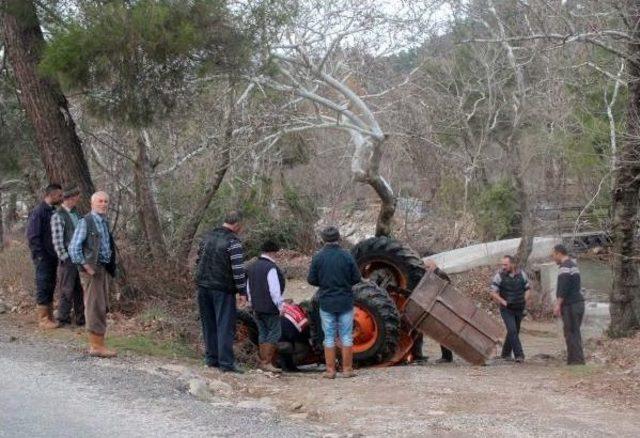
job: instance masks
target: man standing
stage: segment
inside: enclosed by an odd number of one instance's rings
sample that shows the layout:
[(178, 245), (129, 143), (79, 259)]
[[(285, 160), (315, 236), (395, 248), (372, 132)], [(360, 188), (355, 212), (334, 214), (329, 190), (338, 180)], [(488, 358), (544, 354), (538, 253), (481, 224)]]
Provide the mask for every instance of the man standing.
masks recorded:
[(512, 256), (507, 255), (502, 258), (501, 269), (497, 272), (493, 278), (491, 286), (491, 297), (500, 307), (500, 313), (507, 329), (507, 335), (503, 347), (501, 357), (504, 359), (510, 359), (512, 352), (515, 357), (515, 361), (519, 363), (524, 362), (524, 352), (519, 338), (519, 334), (521, 322), (524, 317), (524, 310), (529, 299), (530, 287), (526, 274), (522, 270), (518, 269)]
[(340, 235), (338, 229), (334, 227), (328, 227), (322, 231), (321, 236), (326, 245), (313, 257), (308, 277), (308, 283), (319, 288), (317, 295), (319, 300), (321, 324), (324, 334), (324, 347), (326, 370), (323, 377), (332, 379), (336, 377), (335, 359), (336, 361), (335, 338), (339, 335), (342, 347), (343, 377), (353, 377), (353, 333), (354, 301), (352, 287), (361, 281), (361, 276), (353, 256), (339, 245)]
[(116, 352), (106, 347), (104, 342), (107, 325), (108, 297), (109, 287), (107, 274), (115, 275), (115, 247), (106, 217), (108, 209), (109, 199), (107, 193), (99, 191), (93, 194), (91, 198), (91, 212), (79, 221), (68, 248), (71, 261), (78, 266), (84, 294), (85, 320), (90, 344), (89, 354), (93, 356), (107, 358), (116, 356)]
[(556, 303), (554, 307), (554, 315), (557, 317), (562, 316), (564, 335), (567, 347), (567, 365), (585, 365), (580, 328), (585, 310), (584, 298), (581, 292), (581, 279), (579, 270), (574, 260), (569, 257), (567, 249), (564, 245), (556, 245), (553, 250), (552, 257), (555, 262), (559, 267), (557, 286)]
[(281, 336), (281, 327), (280, 316), (283, 310), (283, 296), (285, 285), (285, 278), (282, 272), (275, 262), (274, 258), (280, 249), (279, 244), (269, 240), (264, 242), (261, 248), (261, 255), (247, 270), (247, 294), (253, 310), (258, 327), (259, 335), (259, 346), (260, 368), (265, 371), (278, 373), (283, 370), (274, 366), (273, 362), (277, 349), (277, 345)]
[(236, 325), (236, 294), (239, 294), (238, 304), (242, 306), (246, 304), (246, 273), (244, 263), (244, 252), (242, 244), (237, 235), (242, 229), (240, 212), (234, 211), (227, 214), (223, 225), (210, 231), (204, 235), (199, 247), (196, 273), (197, 295), (205, 346), (205, 364), (210, 367), (217, 367), (224, 372), (244, 372), (236, 367), (233, 349)]
[(70, 259), (68, 249), (76, 227), (80, 219), (80, 215), (75, 208), (80, 198), (80, 191), (76, 186), (66, 188), (63, 193), (63, 201), (61, 205), (53, 215), (51, 219), (52, 240), (59, 262), (57, 274), (60, 293), (60, 299), (57, 318), (59, 323), (63, 325), (71, 323), (70, 312), (73, 307), (76, 325), (81, 326), (85, 324), (83, 296), (83, 292), (77, 267)]
[(26, 234), (32, 258), (35, 268), (37, 315), (39, 327), (43, 329), (56, 329), (58, 325), (53, 318), (53, 300), (56, 283), (56, 271), (58, 263), (57, 255), (52, 243), (51, 220), (54, 211), (54, 207), (62, 201), (62, 187), (58, 184), (50, 184), (45, 188), (43, 201), (37, 205), (29, 215)]

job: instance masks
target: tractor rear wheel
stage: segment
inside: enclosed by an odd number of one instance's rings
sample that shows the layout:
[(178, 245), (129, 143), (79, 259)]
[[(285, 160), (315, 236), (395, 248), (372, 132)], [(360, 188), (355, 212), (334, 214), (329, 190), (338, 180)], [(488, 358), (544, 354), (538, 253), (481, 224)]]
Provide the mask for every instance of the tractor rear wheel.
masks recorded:
[(395, 239), (384, 236), (368, 238), (359, 243), (352, 249), (352, 253), (357, 263), (363, 277), (375, 283), (382, 288), (390, 291), (397, 289), (411, 291), (416, 287), (425, 273), (425, 266), (419, 254)]
[(355, 361), (360, 364), (373, 363), (382, 363), (395, 353), (399, 339), (400, 315), (393, 301), (387, 292), (371, 283), (363, 282), (353, 287), (354, 303), (353, 352)]
[[(371, 282), (362, 282), (353, 287), (354, 305), (353, 340), (353, 347), (354, 361), (359, 365), (364, 365), (381, 363), (390, 358), (395, 352), (399, 341), (400, 315), (393, 301), (388, 293)], [(309, 313), (314, 344), (321, 345), (324, 339), (319, 312), (319, 305), (317, 297), (311, 300)]]
[(243, 363), (251, 365), (257, 365), (258, 339), (258, 327), (252, 313), (246, 310), (241, 309), (237, 310), (236, 325), (236, 329), (233, 348), (236, 359)]

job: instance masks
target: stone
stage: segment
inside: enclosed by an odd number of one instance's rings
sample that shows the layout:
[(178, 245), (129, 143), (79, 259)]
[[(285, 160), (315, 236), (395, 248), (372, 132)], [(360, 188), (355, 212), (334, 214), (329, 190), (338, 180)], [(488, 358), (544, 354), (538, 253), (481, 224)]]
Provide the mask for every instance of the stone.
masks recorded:
[(231, 385), (225, 382), (218, 380), (214, 380), (212, 379), (207, 381), (207, 385), (210, 392), (215, 393), (221, 393), (225, 394), (230, 393), (234, 390)]
[(301, 420), (301, 421), (310, 419), (309, 418), (309, 413), (303, 412), (305, 413), (297, 413), (289, 415), (289, 419), (290, 418), (294, 420)]
[(202, 380), (198, 379), (191, 379), (189, 382), (189, 393), (198, 399), (203, 401), (207, 401), (212, 399), (212, 395), (206, 382)]
[(293, 411), (299, 411), (301, 408), (302, 410), (303, 405), (301, 402), (293, 402), (289, 407), (290, 410)]
[(2, 314), (6, 313), (8, 308), (4, 303), (5, 302), (0, 301), (0, 314)]

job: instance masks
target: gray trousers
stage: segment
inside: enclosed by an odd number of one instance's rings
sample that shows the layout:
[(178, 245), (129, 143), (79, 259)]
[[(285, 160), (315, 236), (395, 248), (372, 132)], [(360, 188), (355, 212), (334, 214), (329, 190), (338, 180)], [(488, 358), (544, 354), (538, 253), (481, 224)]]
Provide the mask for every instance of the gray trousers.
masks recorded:
[(84, 297), (86, 327), (87, 331), (97, 335), (104, 335), (107, 327), (108, 294), (109, 290), (108, 275), (104, 267), (98, 264), (95, 269), (95, 274), (92, 276), (84, 272), (79, 273), (83, 287)]
[(562, 315), (564, 335), (567, 347), (567, 364), (572, 365), (585, 364), (580, 328), (583, 318), (585, 310), (585, 305), (583, 300), (572, 304), (563, 305), (561, 311)]
[(84, 324), (85, 319), (84, 312), (83, 291), (77, 266), (68, 259), (64, 261), (60, 261), (57, 274), (60, 297), (58, 309), (58, 320), (66, 323), (70, 323), (70, 312), (73, 307), (76, 324)]

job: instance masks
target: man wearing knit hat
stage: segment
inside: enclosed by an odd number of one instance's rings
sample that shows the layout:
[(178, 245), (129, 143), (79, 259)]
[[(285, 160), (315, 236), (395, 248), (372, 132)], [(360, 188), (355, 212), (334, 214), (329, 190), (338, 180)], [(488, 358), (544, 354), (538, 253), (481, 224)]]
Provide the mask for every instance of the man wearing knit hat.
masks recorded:
[(336, 359), (336, 337), (339, 336), (342, 349), (343, 371), (343, 377), (353, 377), (353, 333), (354, 302), (352, 287), (361, 281), (361, 276), (356, 263), (352, 255), (340, 246), (340, 233), (336, 227), (327, 227), (320, 233), (325, 246), (313, 257), (308, 277), (308, 283), (319, 288), (317, 294), (319, 302), (321, 323), (324, 334), (324, 348), (326, 367), (326, 371), (323, 377), (333, 379), (336, 375), (335, 363)]
[(60, 299), (57, 314), (57, 320), (62, 325), (71, 323), (71, 313), (72, 307), (76, 325), (81, 326), (85, 324), (83, 296), (83, 292), (77, 267), (71, 260), (68, 252), (68, 248), (77, 225), (81, 217), (75, 207), (80, 199), (80, 190), (75, 186), (64, 187), (63, 194), (63, 201), (51, 218), (52, 242), (58, 257), (59, 263), (57, 272), (60, 295)]

